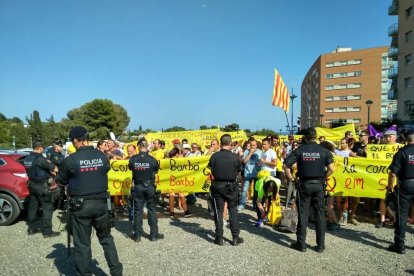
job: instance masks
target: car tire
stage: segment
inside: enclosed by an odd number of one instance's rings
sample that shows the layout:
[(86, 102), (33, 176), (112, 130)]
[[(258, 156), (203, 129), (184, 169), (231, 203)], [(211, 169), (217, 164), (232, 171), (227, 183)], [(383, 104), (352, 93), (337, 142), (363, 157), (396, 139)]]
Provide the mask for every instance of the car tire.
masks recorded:
[(0, 194), (0, 226), (6, 226), (11, 224), (16, 220), (20, 213), (20, 209), (16, 201), (10, 196), (6, 194)]

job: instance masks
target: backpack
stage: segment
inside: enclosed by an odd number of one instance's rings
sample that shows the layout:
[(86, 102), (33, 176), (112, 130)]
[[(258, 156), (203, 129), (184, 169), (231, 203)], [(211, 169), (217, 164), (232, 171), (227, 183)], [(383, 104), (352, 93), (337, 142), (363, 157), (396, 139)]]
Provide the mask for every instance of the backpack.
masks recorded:
[(298, 215), (297, 210), (284, 210), (282, 214), (282, 217), (278, 226), (278, 231), (288, 233), (296, 233), (296, 229), (298, 221)]

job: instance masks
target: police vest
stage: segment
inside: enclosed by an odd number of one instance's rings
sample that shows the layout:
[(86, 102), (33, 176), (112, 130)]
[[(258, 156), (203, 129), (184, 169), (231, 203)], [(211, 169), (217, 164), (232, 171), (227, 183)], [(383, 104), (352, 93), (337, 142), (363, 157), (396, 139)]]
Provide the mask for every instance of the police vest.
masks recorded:
[(132, 157), (129, 161), (129, 168), (132, 170), (133, 178), (135, 184), (150, 183), (155, 183), (155, 176), (159, 168), (157, 160), (151, 156), (146, 152), (138, 152), (140, 153)]
[(320, 178), (324, 178), (325, 174), (326, 165), (326, 161), (328, 157), (329, 152), (325, 148), (315, 143), (313, 144), (306, 144), (301, 146), (298, 150), (298, 155), (299, 153), (297, 164), (298, 170), (297, 174), (302, 180)]
[(47, 158), (54, 164), (59, 167), (62, 164), (64, 157), (61, 153), (58, 153), (54, 151), (53, 151), (49, 153), (48, 154)]
[(414, 145), (408, 145), (402, 149), (402, 157), (403, 159), (401, 163), (401, 169), (398, 175), (401, 181), (402, 180), (414, 179)]
[(69, 180), (68, 188), (70, 196), (81, 196), (104, 193), (108, 190), (108, 178), (107, 173), (110, 167), (110, 163), (105, 154), (98, 150), (88, 146), (78, 149), (78, 151), (68, 157), (72, 160), (74, 167), (74, 173)]
[(39, 167), (36, 163), (37, 162), (39, 158), (45, 158), (39, 153), (31, 153), (30, 155), (25, 158), (23, 164), (26, 170), (29, 180), (36, 183), (43, 183), (47, 182), (49, 177), (49, 173), (43, 169)]

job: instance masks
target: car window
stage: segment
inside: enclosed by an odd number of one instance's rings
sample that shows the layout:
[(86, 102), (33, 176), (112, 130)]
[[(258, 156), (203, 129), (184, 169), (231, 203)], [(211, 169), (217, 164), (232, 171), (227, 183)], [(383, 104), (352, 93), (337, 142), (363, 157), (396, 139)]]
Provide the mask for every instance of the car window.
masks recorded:
[(0, 166), (2, 166), (6, 164), (6, 161), (4, 159), (0, 158)]

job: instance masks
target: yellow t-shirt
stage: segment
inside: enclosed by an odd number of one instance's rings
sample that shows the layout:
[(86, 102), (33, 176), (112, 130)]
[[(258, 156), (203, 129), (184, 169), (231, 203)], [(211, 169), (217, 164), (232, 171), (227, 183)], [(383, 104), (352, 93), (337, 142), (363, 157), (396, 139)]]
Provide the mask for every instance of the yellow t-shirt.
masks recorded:
[(159, 160), (164, 159), (165, 155), (165, 151), (164, 150), (160, 148), (161, 149), (153, 150), (148, 154), (153, 157), (157, 160)]

